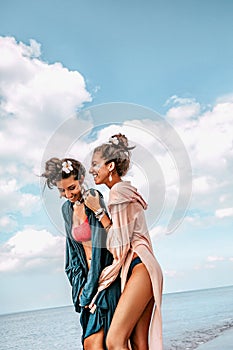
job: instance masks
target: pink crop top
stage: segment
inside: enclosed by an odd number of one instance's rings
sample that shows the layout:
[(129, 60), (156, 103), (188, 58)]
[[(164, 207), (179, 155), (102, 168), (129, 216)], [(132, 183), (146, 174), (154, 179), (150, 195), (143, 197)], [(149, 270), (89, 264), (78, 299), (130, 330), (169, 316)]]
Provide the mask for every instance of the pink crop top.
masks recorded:
[(74, 239), (79, 242), (85, 242), (91, 240), (91, 231), (90, 226), (88, 220), (88, 218), (86, 218), (86, 219), (83, 223), (78, 226), (73, 228), (72, 233)]

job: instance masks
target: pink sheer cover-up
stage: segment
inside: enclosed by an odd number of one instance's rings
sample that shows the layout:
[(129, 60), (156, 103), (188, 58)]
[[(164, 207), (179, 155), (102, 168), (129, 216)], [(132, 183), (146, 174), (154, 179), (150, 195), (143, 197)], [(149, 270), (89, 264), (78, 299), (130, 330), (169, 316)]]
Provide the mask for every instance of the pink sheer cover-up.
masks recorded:
[(154, 255), (152, 245), (145, 218), (144, 211), (147, 207), (146, 203), (136, 189), (131, 185), (129, 181), (123, 181), (114, 185), (110, 190), (108, 206), (112, 219), (113, 224), (108, 233), (107, 238), (107, 248), (113, 255), (114, 259), (112, 265), (106, 267), (102, 272), (100, 277), (98, 290), (89, 307), (93, 307), (98, 293), (109, 286), (116, 278), (121, 270), (121, 289), (123, 292), (127, 279), (128, 270), (134, 253), (138, 255), (147, 269), (151, 279), (155, 304), (150, 326), (149, 345), (150, 350), (163, 350), (161, 305), (162, 299), (163, 277), (160, 266)]

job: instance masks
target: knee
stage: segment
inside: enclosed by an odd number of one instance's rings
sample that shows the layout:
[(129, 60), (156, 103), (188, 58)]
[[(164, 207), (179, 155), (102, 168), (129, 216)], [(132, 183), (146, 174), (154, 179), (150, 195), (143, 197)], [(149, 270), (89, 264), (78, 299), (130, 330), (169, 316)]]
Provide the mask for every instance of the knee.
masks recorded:
[(114, 335), (108, 334), (106, 340), (106, 345), (108, 350), (117, 350), (128, 349), (126, 342), (119, 338), (119, 335), (118, 337), (112, 336)]
[[(96, 343), (89, 340), (90, 339), (85, 339), (83, 345), (83, 349), (86, 350), (96, 350), (97, 348), (99, 349), (98, 345), (96, 348)], [(102, 350), (102, 347), (101, 348)]]
[(94, 349), (90, 343), (88, 342), (84, 342), (83, 347), (84, 350), (94, 350)]
[(85, 344), (84, 342), (83, 349), (86, 350), (96, 350), (96, 346), (91, 344)]
[(108, 350), (113, 350), (117, 349), (116, 344), (116, 342), (114, 342), (112, 337), (110, 336), (112, 335), (107, 335), (106, 340), (106, 345)]

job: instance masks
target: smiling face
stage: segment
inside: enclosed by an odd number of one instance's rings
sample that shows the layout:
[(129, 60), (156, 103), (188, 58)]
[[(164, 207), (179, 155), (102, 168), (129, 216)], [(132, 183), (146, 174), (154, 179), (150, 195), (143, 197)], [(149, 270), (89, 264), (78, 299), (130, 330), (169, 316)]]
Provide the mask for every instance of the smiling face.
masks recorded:
[(71, 176), (65, 179), (61, 179), (61, 180), (56, 182), (56, 185), (58, 189), (61, 196), (67, 198), (70, 202), (74, 203), (75, 201), (80, 200), (81, 196), (81, 185), (83, 181), (83, 179), (79, 180), (75, 180), (74, 176), (72, 174)]
[(108, 180), (110, 169), (110, 164), (105, 165), (105, 161), (101, 156), (101, 152), (98, 152), (98, 151), (93, 154), (91, 165), (89, 172), (91, 174), (92, 174), (96, 185), (97, 184), (104, 184), (108, 185)]

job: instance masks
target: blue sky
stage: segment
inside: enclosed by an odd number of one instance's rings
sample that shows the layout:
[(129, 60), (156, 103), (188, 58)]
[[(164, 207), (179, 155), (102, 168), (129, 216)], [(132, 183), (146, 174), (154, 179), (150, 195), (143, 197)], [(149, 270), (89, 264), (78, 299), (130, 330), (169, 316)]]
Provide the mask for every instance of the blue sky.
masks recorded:
[[(145, 162), (136, 153), (129, 177), (149, 201), (148, 220), (154, 223), (151, 232), (154, 248), (164, 271), (166, 292), (215, 287), (232, 284), (232, 225), (233, 212), (232, 191), (233, 146), (232, 140), (233, 96), (233, 49), (231, 43), (233, 24), (233, 4), (230, 0), (216, 1), (140, 1), (38, 1), (0, 1), (0, 73), (1, 123), (0, 127), (1, 155), (0, 187), (2, 192), (0, 222), (1, 259), (0, 263), (1, 295), (0, 313), (71, 304), (70, 288), (63, 270), (64, 237), (58, 228), (62, 226), (59, 210), (61, 204), (55, 190), (46, 194), (47, 205), (43, 205), (40, 183), (37, 178), (43, 157), (53, 151), (63, 157), (63, 150), (82, 159), (87, 167), (91, 150), (117, 130), (124, 131), (135, 144), (144, 148), (141, 155), (145, 156)], [(169, 125), (184, 145), (183, 150), (188, 154), (192, 170), (192, 193), (186, 217), (172, 234), (166, 234), (166, 228), (181, 186), (176, 173), (183, 171), (177, 161), (183, 159), (180, 153), (174, 158), (175, 147), (169, 150), (171, 155), (159, 140), (156, 128), (158, 112), (164, 125)], [(70, 120), (71, 116), (77, 109), (81, 112), (82, 122), (78, 118), (78, 130), (77, 135), (70, 129), (69, 140), (64, 132), (61, 140), (59, 148), (49, 150), (49, 143)], [(153, 219), (158, 204), (163, 210), (161, 215)], [(154, 190), (161, 190), (159, 201)], [(51, 218), (51, 206), (55, 208), (55, 214)], [(93, 186), (92, 178), (88, 178), (87, 183)], [(159, 181), (165, 185), (161, 189), (158, 185)], [(103, 188), (104, 194), (107, 200), (107, 191)], [(85, 135), (79, 138), (82, 129)]]

